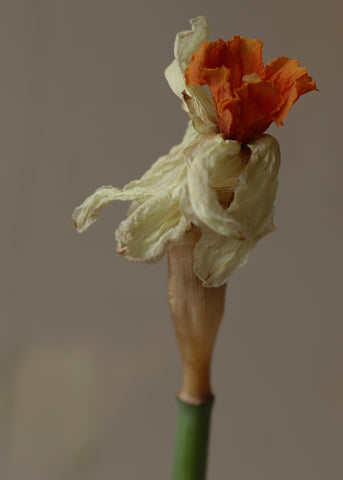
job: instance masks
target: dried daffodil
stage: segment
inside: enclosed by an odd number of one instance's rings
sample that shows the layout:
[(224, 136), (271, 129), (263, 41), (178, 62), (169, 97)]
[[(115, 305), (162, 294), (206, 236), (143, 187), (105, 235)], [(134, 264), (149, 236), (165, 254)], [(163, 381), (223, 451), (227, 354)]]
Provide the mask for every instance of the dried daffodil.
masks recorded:
[[(74, 211), (73, 218), (76, 229), (82, 232), (97, 219), (102, 208), (117, 200), (132, 201), (128, 218), (122, 222), (116, 232), (117, 250), (131, 260), (150, 263), (159, 261), (164, 254), (169, 243), (181, 239), (193, 224), (200, 227), (202, 235), (196, 246), (194, 254), (194, 270), (204, 286), (217, 287), (225, 283), (231, 274), (245, 264), (252, 249), (261, 238), (275, 229), (272, 217), (280, 158), (278, 142), (271, 136), (261, 135), (273, 121), (280, 124), (299, 95), (314, 89), (315, 84), (296, 60), (280, 57), (264, 66), (261, 54), (262, 42), (237, 36), (231, 41), (208, 42), (209, 31), (206, 17), (199, 17), (191, 21), (192, 30), (178, 33), (175, 44), (175, 59), (166, 70), (166, 77), (173, 91), (180, 97), (191, 120), (182, 142), (161, 158), (138, 180), (131, 182), (121, 190), (111, 186), (101, 187)], [(208, 85), (212, 96), (200, 85)]]
[[(180, 407), (174, 475), (174, 479), (201, 480), (205, 478), (207, 436), (212, 395), (210, 384), (210, 365), (213, 347), (223, 312), (226, 281), (237, 269), (246, 263), (251, 251), (260, 239), (275, 229), (273, 222), (273, 208), (277, 190), (280, 159), (279, 145), (276, 139), (264, 133), (272, 122), (280, 125), (299, 96), (316, 88), (315, 83), (298, 61), (285, 57), (280, 57), (264, 65), (262, 58), (262, 42), (237, 35), (230, 41), (218, 40), (210, 43), (208, 24), (205, 16), (190, 20), (192, 29), (177, 34), (174, 49), (175, 58), (166, 70), (165, 74), (170, 87), (181, 100), (190, 120), (182, 141), (167, 154), (157, 160), (141, 179), (133, 181), (121, 189), (110, 186), (101, 187), (73, 212), (73, 222), (78, 231), (82, 232), (97, 219), (102, 208), (117, 200), (132, 201), (128, 216), (116, 229), (117, 250), (130, 260), (149, 263), (159, 261), (167, 250), (170, 274), (168, 288), (170, 308), (174, 322), (184, 368), (184, 383), (179, 395)], [(191, 429), (194, 435), (185, 435), (185, 429)]]

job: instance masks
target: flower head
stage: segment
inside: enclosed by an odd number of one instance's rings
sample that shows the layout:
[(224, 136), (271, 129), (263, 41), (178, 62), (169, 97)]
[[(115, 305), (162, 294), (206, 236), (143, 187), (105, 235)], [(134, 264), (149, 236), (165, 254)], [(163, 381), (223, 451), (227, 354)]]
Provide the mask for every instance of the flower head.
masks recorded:
[[(271, 135), (261, 135), (272, 120), (279, 122), (286, 116), (291, 106), (300, 94), (310, 90), (314, 84), (296, 62), (282, 57), (264, 67), (261, 58), (262, 42), (251, 40), (236, 36), (233, 43), (220, 41), (208, 44), (209, 31), (206, 17), (191, 19), (192, 30), (177, 34), (174, 47), (175, 59), (164, 72), (170, 87), (182, 100), (183, 109), (189, 114), (190, 121), (183, 140), (166, 155), (157, 160), (141, 179), (132, 181), (121, 190), (111, 186), (101, 187), (76, 208), (73, 215), (74, 225), (80, 233), (97, 219), (102, 208), (116, 200), (132, 201), (127, 217), (116, 230), (117, 250), (129, 259), (141, 262), (157, 262), (164, 254), (169, 243), (178, 241), (195, 225), (201, 229), (201, 236), (194, 249), (194, 270), (204, 286), (217, 287), (224, 284), (239, 267), (245, 264), (252, 249), (263, 236), (275, 229), (273, 222), (273, 208), (278, 182), (280, 155), (278, 142)], [(204, 83), (209, 86), (212, 96), (202, 87)]]
[(299, 61), (285, 57), (278, 57), (264, 66), (262, 58), (262, 42), (258, 40), (252, 40), (246, 37), (236, 36), (232, 40), (225, 42), (220, 39), (214, 42), (203, 42), (200, 49), (194, 53), (185, 71), (186, 83), (189, 87), (196, 85), (207, 85), (214, 101), (220, 131), (228, 138), (246, 142), (255, 138), (263, 133), (272, 122), (281, 125), (295, 101), (303, 94), (316, 89), (315, 83), (307, 73), (306, 68), (300, 66)]

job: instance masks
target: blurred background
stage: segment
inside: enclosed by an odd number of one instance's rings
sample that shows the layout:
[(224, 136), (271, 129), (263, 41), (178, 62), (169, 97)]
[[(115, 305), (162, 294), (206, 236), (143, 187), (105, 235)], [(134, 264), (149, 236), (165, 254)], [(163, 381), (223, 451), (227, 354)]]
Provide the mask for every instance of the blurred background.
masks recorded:
[(208, 479), (246, 480), (338, 480), (342, 478), (343, 413), (342, 230), (341, 85), (342, 11), (338, 0), (277, 2), (268, 0), (223, 1), (91, 0), (0, 0), (1, 217), (0, 456), (0, 476), (2, 480), (168, 479), (171, 471), (176, 413), (175, 397), (181, 384), (181, 368), (166, 298), (167, 267), (165, 259), (154, 267), (130, 263), (115, 253), (114, 230), (126, 213), (128, 204), (115, 204), (104, 210), (97, 224), (81, 236), (74, 232), (70, 213), (96, 188), (107, 183), (120, 186), (139, 176), (161, 155), (180, 140), (188, 119), (164, 78), (164, 68), (172, 61), (175, 33), (189, 28), (188, 18), (207, 14), (213, 40), (239, 34), (264, 40), (264, 62), (282, 55), (299, 58), (321, 90), (302, 97), (292, 110), (283, 127), (268, 130), (281, 142), (282, 164), (275, 216), (278, 231), (264, 239), (255, 249), (248, 264), (237, 273), (228, 285), (226, 311), (217, 343), (213, 365), (213, 383), (216, 399), (213, 419)]

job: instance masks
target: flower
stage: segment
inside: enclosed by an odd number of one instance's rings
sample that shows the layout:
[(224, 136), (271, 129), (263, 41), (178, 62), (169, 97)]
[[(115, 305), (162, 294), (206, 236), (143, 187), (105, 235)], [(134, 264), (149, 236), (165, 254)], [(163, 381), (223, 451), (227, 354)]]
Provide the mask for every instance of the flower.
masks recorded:
[(235, 36), (232, 41), (225, 42), (220, 39), (214, 42), (204, 42), (199, 50), (194, 53), (185, 71), (186, 82), (188, 86), (199, 85), (207, 85), (211, 92), (217, 114), (219, 129), (227, 138), (236, 139), (242, 142), (250, 141), (263, 133), (272, 122), (281, 125), (292, 106), (301, 95), (317, 88), (315, 83), (307, 73), (306, 68), (300, 66), (300, 61), (284, 57), (276, 58), (264, 66), (262, 58), (262, 42), (256, 39), (252, 40), (246, 37)]
[[(166, 70), (165, 74), (170, 87), (182, 100), (183, 109), (188, 113), (190, 120), (184, 137), (179, 145), (173, 147), (168, 154), (158, 159), (141, 179), (130, 182), (121, 190), (111, 186), (101, 187), (73, 212), (73, 222), (78, 231), (82, 232), (97, 219), (102, 208), (116, 200), (132, 201), (127, 217), (116, 230), (117, 250), (130, 260), (148, 263), (160, 261), (170, 243), (180, 240), (195, 224), (201, 231), (201, 237), (194, 248), (194, 271), (206, 287), (217, 287), (224, 284), (237, 269), (245, 264), (252, 249), (261, 238), (275, 229), (273, 222), (273, 207), (277, 189), (280, 154), (278, 142), (271, 135), (263, 135), (256, 138), (256, 132), (260, 130), (260, 115), (256, 110), (257, 99), (253, 106), (258, 127), (254, 127), (253, 117), (248, 119), (255, 133), (242, 144), (238, 139), (229, 139), (222, 126), (227, 124), (228, 113), (222, 120), (217, 110), (220, 103), (220, 90), (231, 89), (226, 83), (218, 87), (212, 97), (198, 82), (199, 64), (196, 60), (206, 47), (209, 35), (208, 25), (205, 16), (190, 20), (193, 29), (177, 34), (174, 47), (175, 59)], [(243, 68), (238, 60), (239, 74), (250, 75), (248, 81), (243, 79), (244, 88), (250, 93), (251, 86), (262, 83), (254, 75), (255, 70)], [(238, 98), (225, 96), (225, 100), (228, 104), (236, 102), (240, 118), (247, 116)], [(286, 110), (297, 94), (291, 90), (282, 108)], [(233, 78), (235, 67), (233, 59), (230, 74)], [(238, 131), (234, 118), (230, 125)], [(222, 109), (231, 113), (229, 107)], [(256, 76), (262, 72), (257, 68)], [(256, 66), (255, 60), (250, 64)]]

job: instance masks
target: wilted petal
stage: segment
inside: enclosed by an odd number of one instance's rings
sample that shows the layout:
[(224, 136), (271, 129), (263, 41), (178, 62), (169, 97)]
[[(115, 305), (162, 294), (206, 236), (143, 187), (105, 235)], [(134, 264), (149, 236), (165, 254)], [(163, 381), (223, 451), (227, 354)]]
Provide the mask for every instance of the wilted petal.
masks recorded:
[(74, 225), (78, 232), (82, 232), (95, 222), (99, 216), (102, 208), (110, 204), (116, 200), (134, 200), (132, 193), (124, 193), (123, 191), (111, 186), (103, 186), (98, 189), (79, 206), (73, 212), (72, 218)]
[(300, 96), (313, 90), (318, 90), (314, 80), (307, 73), (307, 69), (304, 67), (300, 67), (300, 61), (283, 56), (270, 61), (266, 66), (265, 69), (264, 79), (273, 82), (280, 92), (284, 101), (280, 108), (274, 116), (273, 119), (278, 125), (282, 125), (282, 121), (286, 118), (291, 108)]
[[(219, 99), (214, 91), (218, 93), (216, 85), (218, 81), (222, 82), (224, 76), (226, 81), (230, 80), (230, 88), (232, 92), (237, 88), (242, 85), (243, 77), (254, 72), (260, 76), (263, 74), (264, 68), (262, 58), (262, 48), (263, 44), (261, 41), (237, 35), (230, 41), (225, 42), (219, 39), (213, 42), (206, 42), (202, 43), (201, 47), (192, 57), (186, 70), (185, 74), (187, 85), (191, 86), (196, 84), (201, 85), (207, 84), (218, 102)], [(224, 71), (219, 74), (221, 67), (225, 67), (225, 71), (230, 72), (229, 79)]]
[[(209, 40), (209, 32), (208, 23), (206, 17), (201, 16), (190, 20), (192, 30), (184, 31), (177, 34), (175, 39), (174, 52), (175, 58), (173, 62), (169, 65), (165, 71), (166, 78), (172, 90), (179, 98), (183, 99), (183, 92), (193, 98), (193, 111), (192, 115), (198, 117), (206, 124), (215, 129), (216, 127), (216, 115), (214, 105), (211, 96), (202, 87), (198, 86), (191, 88), (187, 87), (185, 81), (184, 72), (192, 55), (198, 50), (203, 42)], [(183, 107), (189, 114), (188, 105), (184, 102)]]
[(228, 209), (228, 213), (240, 224), (246, 235), (245, 240), (239, 240), (232, 235), (228, 236), (219, 235), (208, 228), (202, 228), (202, 236), (195, 248), (195, 272), (206, 286), (216, 287), (224, 284), (233, 273), (240, 267), (245, 264), (251, 251), (259, 240), (265, 235), (275, 229), (272, 219), (273, 207), (278, 184), (277, 176), (280, 162), (280, 155), (278, 142), (270, 135), (265, 135), (249, 145), (252, 153), (246, 168), (242, 176), (233, 201)]
[(134, 195), (133, 210), (146, 199), (155, 195), (163, 189), (169, 190), (174, 197), (178, 196), (180, 189), (184, 183), (186, 177), (187, 151), (192, 149), (193, 144), (198, 141), (198, 133), (194, 130), (191, 120), (187, 128), (181, 143), (171, 148), (169, 153), (159, 158), (145, 174), (138, 180), (132, 181), (124, 187), (123, 192)]
[(242, 224), (250, 236), (255, 235), (262, 226), (271, 211), (273, 206), (278, 184), (278, 174), (280, 163), (280, 152), (279, 145), (276, 139), (269, 135), (263, 135), (260, 138), (248, 145), (252, 153), (237, 190), (236, 190), (234, 200), (230, 206), (230, 214)]
[(203, 42), (209, 40), (209, 29), (206, 17), (202, 16), (189, 20), (193, 30), (181, 31), (176, 36), (174, 47), (174, 61), (166, 68), (165, 75), (167, 80), (171, 88), (176, 95), (182, 98), (182, 93), (185, 89), (184, 71), (187, 67), (189, 61), (192, 56), (200, 47)]
[(202, 228), (202, 237), (196, 245), (194, 252), (194, 271), (202, 282), (204, 286), (211, 287), (218, 287), (226, 283), (228, 279), (237, 269), (245, 264), (248, 258), (249, 253), (255, 245), (256, 241), (252, 242), (247, 240), (241, 241), (236, 238), (223, 236), (218, 234), (207, 228)]
[(191, 228), (190, 222), (181, 215), (178, 204), (178, 198), (173, 198), (170, 192), (166, 191), (162, 191), (142, 204), (125, 220), (120, 224), (116, 232), (117, 247), (117, 251), (130, 260), (147, 263), (159, 261), (164, 253), (168, 242), (180, 240), (187, 230)]
[[(189, 199), (190, 205), (194, 213), (191, 218), (197, 217), (198, 221), (193, 223), (200, 225), (204, 224), (217, 233), (224, 235), (234, 235), (237, 239), (245, 236), (244, 230), (239, 222), (230, 214), (229, 210), (225, 208), (220, 204), (217, 193), (214, 187), (219, 177), (226, 178), (228, 185), (232, 185), (232, 191), (237, 185), (237, 180), (245, 165), (245, 155), (241, 153), (241, 147), (240, 143), (236, 141), (226, 140), (220, 135), (203, 135), (200, 140), (189, 154), (187, 172), (187, 180)], [(184, 211), (189, 211), (189, 205), (182, 205), (182, 201), (185, 197), (185, 189), (181, 197), (181, 209)]]
[(194, 116), (198, 118), (210, 128), (213, 132), (218, 133), (217, 116), (214, 104), (212, 98), (206, 91), (203, 87), (197, 85), (193, 87), (186, 87), (184, 91), (188, 95), (192, 97), (193, 101), (193, 107), (190, 111), (187, 102), (183, 102), (182, 106), (185, 111), (189, 114), (193, 122), (195, 128), (199, 133), (203, 133), (202, 131), (197, 129), (197, 124), (194, 120)]
[(160, 157), (146, 173), (138, 180), (132, 181), (121, 190), (111, 186), (104, 186), (98, 189), (79, 206), (75, 210), (72, 217), (75, 228), (80, 232), (86, 230), (90, 225), (96, 221), (100, 214), (102, 208), (117, 200), (133, 202), (131, 213), (140, 205), (163, 189), (167, 189), (173, 192), (173, 196), (178, 196), (178, 193), (185, 180), (186, 165), (185, 152), (188, 148), (192, 148), (192, 144), (197, 135), (190, 121), (183, 139), (179, 145), (173, 147), (167, 155)]
[(193, 127), (198, 133), (202, 134), (217, 133), (218, 128), (217, 127), (214, 120), (209, 119), (205, 113), (199, 114), (199, 107), (197, 97), (188, 95), (185, 90), (183, 92), (183, 108), (189, 115), (191, 119)]
[(270, 62), (264, 67), (262, 59), (262, 41), (245, 37), (235, 36), (232, 41), (225, 42), (220, 39), (213, 42), (203, 42), (200, 48), (193, 55), (185, 71), (186, 85), (190, 88), (197, 86), (207, 85), (213, 98), (218, 118), (219, 131), (225, 134), (226, 138), (235, 139), (245, 143), (256, 138), (264, 132), (273, 121), (280, 125), (299, 96), (317, 88), (315, 82), (307, 73), (306, 68), (301, 68), (299, 61), (285, 57), (280, 57)]

